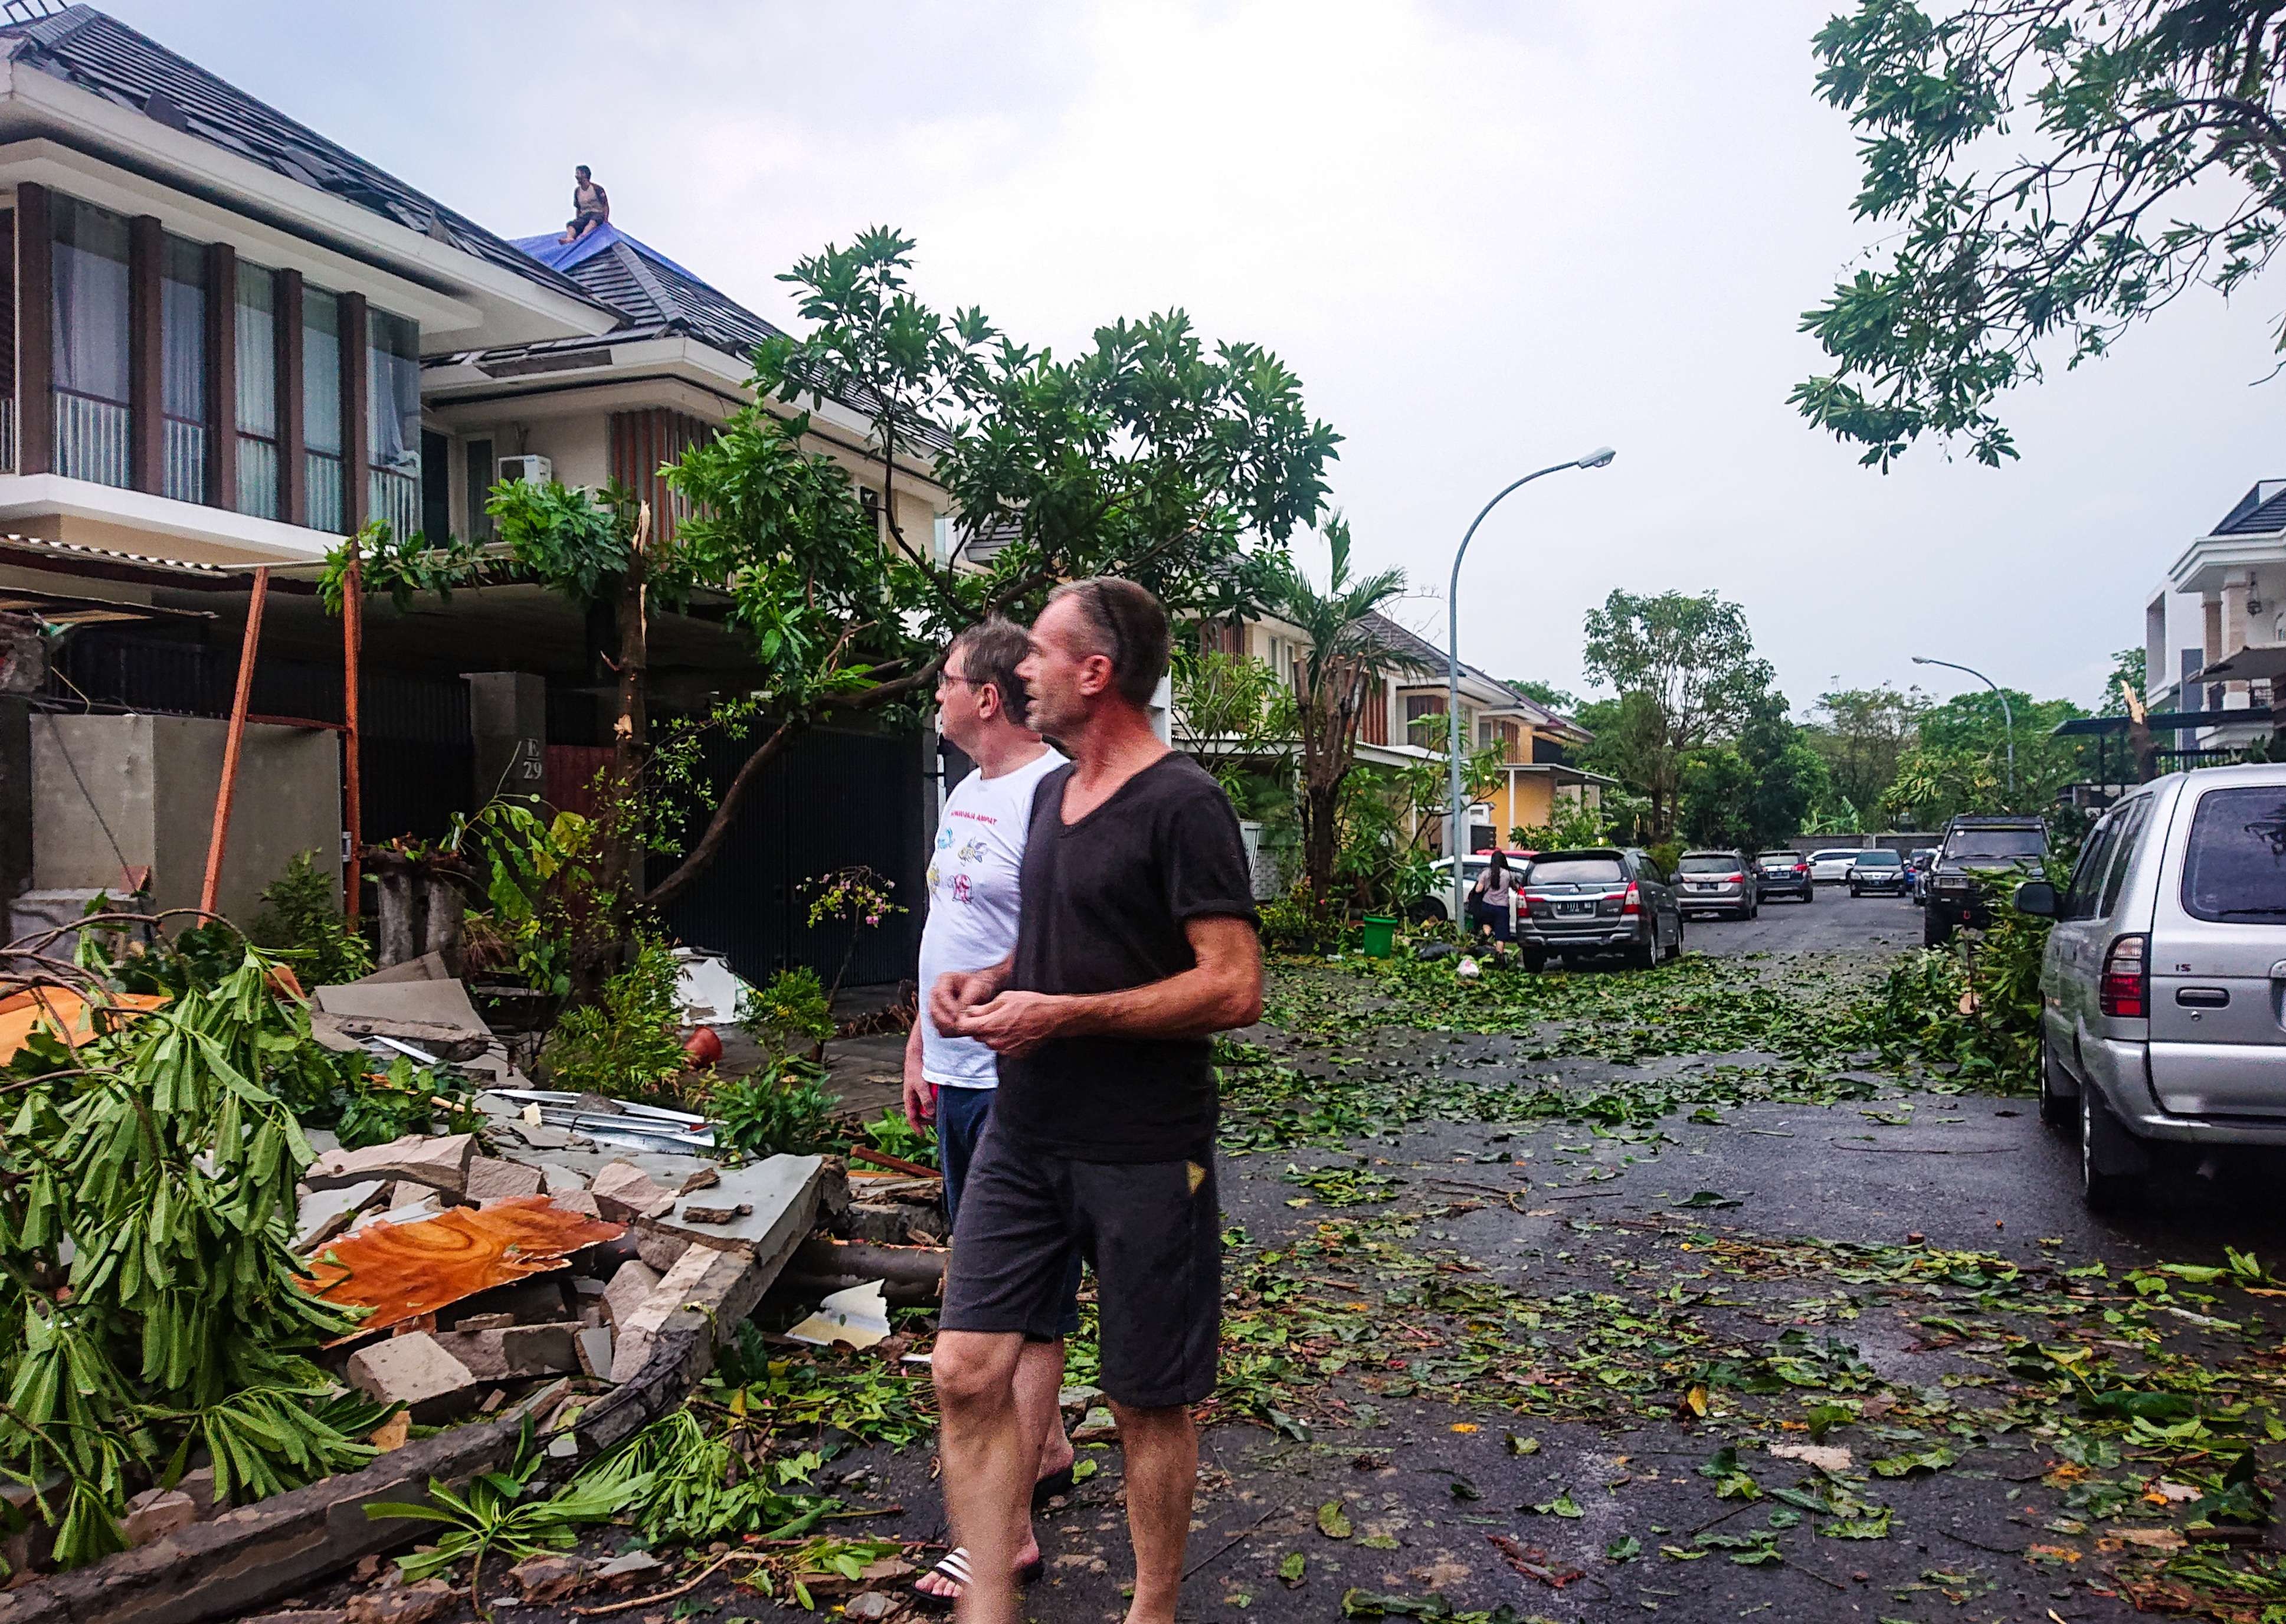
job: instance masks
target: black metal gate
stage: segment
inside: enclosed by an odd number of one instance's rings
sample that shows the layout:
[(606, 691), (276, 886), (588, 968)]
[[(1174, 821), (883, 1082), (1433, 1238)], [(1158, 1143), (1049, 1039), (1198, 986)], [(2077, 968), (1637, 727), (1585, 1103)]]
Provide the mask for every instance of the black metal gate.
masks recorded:
[[(800, 736), (757, 783), (738, 816), (726, 848), (690, 890), (667, 911), (666, 924), (680, 942), (724, 955), (741, 976), (758, 981), (789, 966), (808, 965), (830, 983), (852, 944), (849, 926), (834, 922), (812, 930), (806, 921), (811, 896), (804, 882), (851, 864), (866, 863), (895, 882), (892, 896), (906, 911), (892, 914), (877, 928), (858, 928), (846, 986), (894, 982), (915, 975), (923, 897), (922, 764), (919, 743), (912, 735), (864, 735), (819, 730)], [(712, 782), (727, 784), (745, 753), (735, 746), (709, 754)]]
[[(474, 758), (467, 684), (461, 680), (367, 670), (360, 686), (361, 840), (374, 843), (405, 835), (432, 840), (443, 835), (453, 815), (472, 808)], [(231, 713), (239, 650), (103, 627), (88, 627), (66, 639), (51, 669), (44, 698), (51, 707), (220, 718)], [(266, 655), (257, 660), (248, 703), (252, 716), (339, 725), (344, 716), (343, 674), (338, 666)]]

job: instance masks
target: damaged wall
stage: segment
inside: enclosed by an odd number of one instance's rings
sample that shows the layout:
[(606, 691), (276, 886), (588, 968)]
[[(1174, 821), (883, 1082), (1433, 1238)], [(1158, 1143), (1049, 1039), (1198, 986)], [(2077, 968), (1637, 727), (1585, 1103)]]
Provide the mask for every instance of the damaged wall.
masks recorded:
[[(34, 886), (43, 890), (121, 887), (121, 864), (151, 867), (156, 908), (192, 907), (199, 901), (228, 725), (220, 720), (151, 715), (59, 715), (50, 713), (32, 719)], [(247, 728), (217, 907), (228, 918), (249, 921), (263, 891), (302, 851), (316, 851), (320, 868), (339, 880), (341, 751), (335, 733), (318, 729), (249, 723)]]

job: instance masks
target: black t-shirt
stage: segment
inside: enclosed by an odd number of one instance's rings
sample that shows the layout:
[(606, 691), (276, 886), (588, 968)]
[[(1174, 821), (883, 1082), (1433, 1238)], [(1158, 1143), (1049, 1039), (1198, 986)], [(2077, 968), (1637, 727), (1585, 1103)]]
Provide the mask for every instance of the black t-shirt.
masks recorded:
[[(1044, 776), (1036, 792), (1022, 868), (1019, 929), (1009, 988), (1050, 994), (1099, 994), (1145, 986), (1196, 967), (1185, 926), (1194, 918), (1227, 916), (1256, 920), (1248, 863), (1234, 813), (1220, 785), (1188, 757), (1170, 753), (1136, 774), (1088, 816), (1067, 826), (1061, 810), (1070, 765)], [(1200, 1158), (1210, 1151), (1218, 1112), (1210, 1040), (1088, 1036), (1052, 1040), (1024, 1057), (1001, 1056), (994, 1131), (1029, 1147), (1084, 1162), (1138, 1163)]]

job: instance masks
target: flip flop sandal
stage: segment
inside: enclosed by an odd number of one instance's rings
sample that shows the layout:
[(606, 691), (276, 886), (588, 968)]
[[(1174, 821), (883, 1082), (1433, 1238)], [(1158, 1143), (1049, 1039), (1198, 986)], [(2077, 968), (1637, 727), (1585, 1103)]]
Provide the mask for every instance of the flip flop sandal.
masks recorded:
[[(913, 1586), (912, 1595), (924, 1610), (942, 1613), (952, 1613), (971, 1579), (966, 1547), (956, 1547), (931, 1568), (928, 1572), (959, 1587), (953, 1594), (938, 1594)], [(1044, 1573), (1044, 1557), (1037, 1557), (1015, 1571), (1014, 1577), (1020, 1588), (1028, 1587), (1038, 1580)]]
[(1035, 1511), (1042, 1510), (1055, 1497), (1070, 1494), (1075, 1489), (1076, 1482), (1073, 1466), (1068, 1465), (1058, 1471), (1036, 1481), (1031, 1493), (1031, 1506)]

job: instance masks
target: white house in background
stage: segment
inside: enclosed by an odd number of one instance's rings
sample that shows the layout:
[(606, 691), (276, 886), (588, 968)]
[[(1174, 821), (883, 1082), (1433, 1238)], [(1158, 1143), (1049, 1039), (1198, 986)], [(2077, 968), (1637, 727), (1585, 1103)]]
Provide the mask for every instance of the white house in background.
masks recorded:
[[(1570, 802), (1599, 808), (1604, 786), (1616, 782), (1573, 765), (1574, 754), (1593, 737), (1577, 722), (1531, 700), (1483, 671), (1463, 663), (1460, 670), (1460, 707), (1463, 738), (1472, 749), (1503, 746), (1502, 781), (1489, 800), (1470, 808), (1471, 850), (1505, 844), (1510, 828), (1549, 824), (1557, 807)], [(1393, 656), (1360, 717), (1356, 759), (1377, 766), (1403, 767), (1445, 758), (1448, 687), (1445, 650), (1388, 617), (1376, 613), (1367, 619), (1370, 632)], [(1310, 641), (1299, 629), (1273, 617), (1238, 622), (1202, 622), (1197, 630), (1202, 650), (1262, 659), (1288, 684), (1297, 682), (1297, 666), (1306, 666)], [(1442, 850), (1441, 824), (1430, 839)]]
[(2207, 750), (2239, 748), (2268, 738), (2274, 730), (2273, 707), (2286, 685), (2286, 479), (2269, 479), (2252, 485), (2211, 530), (2187, 543), (2146, 603), (2147, 700), (2155, 711), (2239, 713), (2229, 719), (2178, 734), (2179, 747)]

